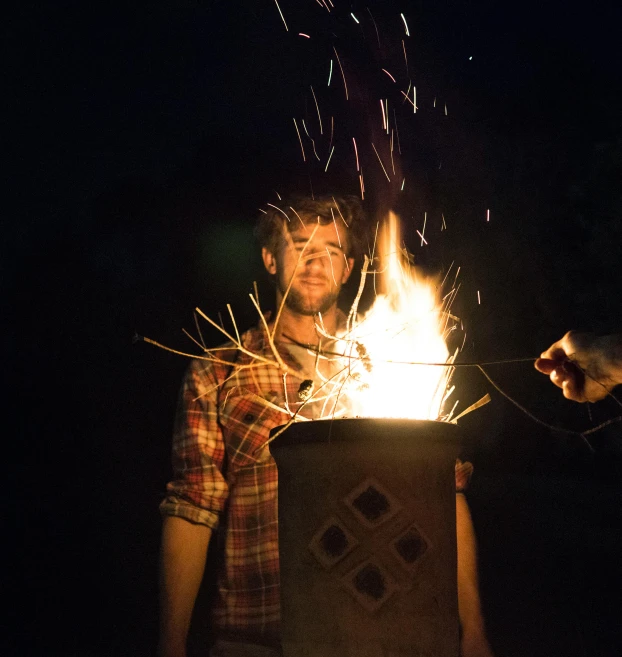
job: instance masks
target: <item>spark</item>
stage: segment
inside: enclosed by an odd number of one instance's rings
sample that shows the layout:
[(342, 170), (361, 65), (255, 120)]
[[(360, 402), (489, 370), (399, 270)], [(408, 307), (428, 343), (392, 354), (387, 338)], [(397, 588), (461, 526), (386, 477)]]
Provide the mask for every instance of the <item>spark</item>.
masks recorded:
[(393, 155), (394, 147), (394, 141), (393, 134), (394, 136), (393, 130), (391, 130), (390, 145), (390, 152), (392, 169), (394, 176), (395, 174), (395, 168)]
[(258, 208), (260, 212), (264, 213), (262, 214), (266, 214), (268, 213), (264, 210), (260, 208)]
[(406, 100), (407, 100), (412, 103), (408, 95), (410, 93), (410, 89), (412, 84), (412, 80), (409, 80), (409, 83), (408, 88), (406, 92), (403, 92), (401, 89), (400, 92), (404, 95), (404, 99), (402, 102), (403, 105)]
[[(424, 223), (423, 227), (422, 232), (420, 235), (422, 239), (421, 247), (422, 246), (423, 246), (424, 241), (425, 241), (423, 235), (424, 235), (427, 221), (427, 212), (424, 212)], [(424, 243), (428, 244), (427, 243), (427, 242)]]
[(294, 123), (301, 147), (303, 159), (306, 163), (306, 158), (304, 148), (301, 137), (296, 120), (294, 117)]
[(396, 82), (395, 78), (391, 75), (391, 73), (386, 70), (387, 69), (383, 69), (385, 68), (381, 69), (395, 84)]
[(280, 7), (278, 3), (278, 0), (275, 0), (275, 3), (277, 7), (284, 24), (287, 32), (289, 29), (286, 22)]
[(298, 215), (297, 211), (291, 206), (288, 207), (295, 213), (304, 229), (305, 225), (299, 214)]
[(356, 142), (354, 136), (352, 139), (353, 141), (355, 154), (356, 160), (357, 171), (360, 171), (359, 161), (358, 156), (358, 152)]
[(423, 246), (425, 243), (427, 246), (428, 242), (425, 239), (422, 234), (418, 229), (417, 231), (416, 231), (421, 238), (422, 240), (421, 246)]
[(347, 101), (349, 98), (347, 85), (344, 71), (340, 61), (340, 59), (337, 52), (335, 47), (333, 45), (333, 49), (336, 55), (337, 60), (342, 74), (343, 79), (346, 98)]
[(478, 304), (482, 305), (481, 304), (481, 301), (480, 292), (478, 289), (477, 293), (478, 299)]
[(335, 149), (334, 145), (331, 150), (326, 164), (325, 171), (326, 172), (328, 168), (333, 153)]
[(343, 256), (344, 258), (347, 271), (351, 270), (350, 269), (350, 266), (348, 260), (348, 259), (345, 253), (343, 253)]
[(444, 214), (442, 214), (442, 223), (441, 230), (443, 230), (447, 228), (446, 226), (445, 217), (444, 219)]
[(334, 118), (335, 117), (331, 116), (331, 135), (330, 137), (329, 148), (332, 144), (333, 140), (334, 122)]
[(278, 200), (282, 200), (282, 198), (280, 194), (279, 195), (278, 191), (274, 190), (276, 195), (277, 195), (278, 199)]
[(403, 21), (405, 27), (406, 35), (409, 36), (411, 36), (410, 35), (407, 23), (403, 13), (400, 15)]
[(373, 16), (369, 8), (367, 6), (367, 10), (370, 16), (375, 28), (379, 48), (381, 47), (379, 33), (377, 25)]
[(357, 24), (360, 24), (360, 22), (352, 12), (351, 15), (353, 19), (354, 19)]
[(403, 50), (405, 59), (406, 69), (406, 73), (408, 77), (409, 75), (409, 70), (407, 56), (404, 39), (403, 41), (402, 39)]
[(469, 58), (470, 62), (473, 58), (471, 55)]
[(490, 220), (490, 211), (488, 208), (487, 213), (487, 217), (486, 221), (489, 222)]
[(311, 37), (307, 34), (303, 33), (299, 33), (299, 37), (300, 36), (310, 39)]
[(334, 196), (332, 197), (336, 207), (346, 228), (350, 228), (349, 227), (342, 213), (339, 205), (335, 199)]
[(389, 120), (388, 103), (388, 99), (386, 99), (385, 101), (385, 105), (386, 125), (386, 133), (389, 134)]
[[(413, 106), (416, 112), (416, 108), (413, 102), (408, 95), (408, 93), (406, 93), (400, 90), (400, 93), (404, 96), (405, 102), (406, 100)], [(410, 91), (410, 90), (411, 89), (407, 90)]]
[(382, 98), (380, 101), (382, 113), (383, 125), (383, 129), (386, 129), (387, 123), (384, 104)]
[(320, 113), (319, 106), (317, 99), (312, 86), (310, 86), (315, 103), (318, 115), (320, 130), (320, 134), (323, 134), (323, 130), (321, 117)]
[(446, 102), (444, 108), (445, 115), (446, 117), (448, 113), (447, 110), (447, 105)]
[(413, 85), (413, 106), (414, 112), (415, 114), (417, 109), (416, 102), (416, 86)]
[(315, 141), (311, 137), (309, 132), (306, 126), (304, 119), (301, 119), (302, 124), (304, 129), (307, 136), (310, 140), (312, 144), (314, 155), (315, 155), (317, 160), (320, 161), (320, 157), (317, 153), (315, 146)]
[(331, 272), (335, 287), (337, 287), (337, 283), (335, 278), (334, 269), (330, 252), (327, 246), (326, 248), (327, 256), (328, 256), (331, 268)]
[(335, 230), (337, 237), (338, 243), (340, 248), (342, 247), (338, 229), (336, 222), (333, 208), (331, 206), (331, 213)]
[(401, 155), (401, 147), (400, 143), (399, 134), (395, 110), (393, 110), (394, 115), (394, 119), (395, 129), (397, 139), (398, 149), (399, 154)]
[(268, 206), (272, 207), (284, 215), (288, 222), (290, 222), (290, 220), (287, 214), (281, 209), (277, 206), (271, 203), (267, 203)]
[(436, 97), (434, 97), (433, 106), (435, 109), (436, 105)]
[(360, 186), (361, 192), (361, 199), (364, 200), (364, 193), (365, 189), (362, 172), (359, 175)]
[(375, 146), (372, 141), (372, 145), (380, 163), (383, 170), (388, 181), (391, 182), (391, 180), (388, 175), (386, 170), (383, 164), (379, 154)]
[(401, 189), (402, 192), (404, 189), (405, 181), (405, 177), (402, 182)]
[(330, 66), (328, 82), (327, 86), (330, 86), (331, 81), (332, 77), (333, 65), (333, 61), (332, 58), (330, 62)]

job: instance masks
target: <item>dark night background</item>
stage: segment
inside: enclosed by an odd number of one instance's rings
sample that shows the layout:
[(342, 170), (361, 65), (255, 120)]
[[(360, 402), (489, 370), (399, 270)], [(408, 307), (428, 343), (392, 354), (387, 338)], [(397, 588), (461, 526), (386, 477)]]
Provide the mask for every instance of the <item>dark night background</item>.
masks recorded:
[[(170, 436), (177, 390), (187, 360), (144, 343), (131, 344), (135, 332), (181, 350), (194, 350), (181, 328), (192, 329), (195, 305), (215, 318), (230, 301), (241, 325), (256, 321), (247, 295), (258, 278), (265, 298), (272, 294), (261, 274), (252, 228), (258, 207), (293, 185), (308, 184), (292, 123), (311, 76), (325, 83), (327, 57), (309, 65), (296, 32), (319, 31), (327, 17), (313, 0), (279, 2), (291, 29), (287, 35), (273, 0), (162, 4), (140, 12), (112, 13), (68, 6), (24, 11), (4, 20), (5, 175), (2, 267), (6, 314), (5, 507), (4, 611), (0, 651), (9, 656), (62, 656), (155, 655), (160, 498), (169, 475)], [(619, 3), (604, 3), (392, 2), (345, 3), (334, 1), (341, 13), (373, 11), (379, 22), (408, 17), (410, 56), (422, 108), (402, 136), (411, 191), (404, 219), (414, 255), (434, 272), (454, 261), (461, 266), (462, 287), (454, 308), (468, 329), (463, 361), (534, 357), (570, 328), (616, 332), (622, 331), (622, 89)], [(475, 371), (461, 370), (457, 378), (463, 408), (489, 390), (493, 402), (463, 420), (467, 454), (477, 468), (469, 496), (480, 546), (481, 587), (491, 642), (497, 656), (619, 656), (622, 652), (620, 589), (622, 585), (622, 423), (590, 436), (594, 454), (577, 438), (542, 428), (511, 405)], [(489, 367), (489, 373), (504, 390), (546, 423), (581, 431), (622, 413), (611, 398), (589, 407), (569, 403), (528, 363)], [(431, 248), (426, 253), (412, 237), (427, 210)], [(429, 107), (435, 94), (448, 106), (448, 117)], [(347, 25), (335, 37), (347, 57)], [(434, 233), (443, 211), (449, 230)], [(204, 329), (205, 340), (216, 344), (220, 336)]]

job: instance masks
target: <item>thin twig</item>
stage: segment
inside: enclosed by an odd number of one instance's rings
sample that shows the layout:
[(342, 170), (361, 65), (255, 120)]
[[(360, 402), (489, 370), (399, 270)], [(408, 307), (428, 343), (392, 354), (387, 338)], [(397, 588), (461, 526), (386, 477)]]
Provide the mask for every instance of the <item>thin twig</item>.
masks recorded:
[(477, 367), (494, 388), (516, 407), (538, 424), (545, 427), (550, 430), (559, 432), (579, 437), (583, 440), (591, 452), (594, 453), (594, 449), (585, 437), (584, 433), (582, 433), (557, 427), (549, 424), (541, 420), (535, 416), (506, 393), (493, 381), (483, 368), (482, 366), (478, 365)]

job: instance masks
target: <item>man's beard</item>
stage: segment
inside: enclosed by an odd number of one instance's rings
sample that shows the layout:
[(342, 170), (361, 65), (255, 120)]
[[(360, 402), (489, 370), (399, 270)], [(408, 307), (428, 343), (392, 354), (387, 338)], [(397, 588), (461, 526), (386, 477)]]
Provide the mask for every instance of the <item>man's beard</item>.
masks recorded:
[[(291, 287), (285, 299), (285, 305), (291, 310), (301, 315), (312, 316), (320, 313), (324, 314), (332, 307), (336, 304), (340, 290), (338, 289), (312, 301), (296, 290)], [(283, 296), (286, 290), (282, 290)]]

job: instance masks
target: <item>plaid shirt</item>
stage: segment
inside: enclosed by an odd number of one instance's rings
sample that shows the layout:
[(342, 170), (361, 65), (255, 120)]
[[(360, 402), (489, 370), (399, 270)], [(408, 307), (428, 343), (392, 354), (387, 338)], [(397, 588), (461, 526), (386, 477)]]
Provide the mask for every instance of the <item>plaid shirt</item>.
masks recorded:
[[(282, 410), (286, 401), (291, 411), (310, 418), (318, 415), (317, 403), (298, 401), (299, 384), (305, 379), (300, 366), (287, 349), (279, 347), (281, 358), (293, 372), (284, 378), (281, 368), (261, 362), (232, 346), (226, 345), (210, 354), (210, 359), (191, 360), (181, 388), (173, 441), (174, 479), (167, 485), (167, 495), (160, 507), (162, 515), (173, 515), (220, 530), (220, 537), (224, 542), (224, 553), (218, 578), (218, 597), (213, 612), (215, 630), (222, 634), (264, 643), (278, 643), (280, 610), (277, 505), (277, 469), (266, 442), (272, 428), (288, 423), (290, 415)], [(265, 331), (261, 326), (242, 335), (242, 346), (250, 352), (275, 362)], [(471, 464), (458, 461), (456, 465), (456, 487), (459, 492), (466, 486), (472, 470)]]

